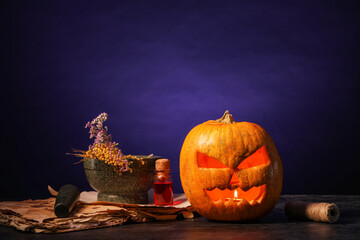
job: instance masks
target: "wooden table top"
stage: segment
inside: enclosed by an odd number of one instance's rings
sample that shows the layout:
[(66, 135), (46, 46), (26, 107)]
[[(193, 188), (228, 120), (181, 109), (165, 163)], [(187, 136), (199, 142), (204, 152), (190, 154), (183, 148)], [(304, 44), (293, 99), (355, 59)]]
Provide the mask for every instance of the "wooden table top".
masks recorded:
[[(334, 239), (360, 239), (360, 195), (282, 195), (272, 212), (260, 220), (253, 223), (232, 223), (216, 222), (210, 221), (202, 217), (187, 220), (167, 221), (160, 221), (145, 223), (124, 225), (115, 227), (74, 232), (59, 234), (46, 234), (24, 233), (9, 227), (0, 226), (0, 239), (82, 239), (103, 239), (164, 239), (168, 240), (177, 239), (219, 239), (223, 240), (230, 239)], [(284, 212), (284, 205), (287, 200), (293, 200), (317, 202), (332, 202), (339, 206), (341, 213), (339, 221), (333, 224), (305, 221), (288, 220)]]

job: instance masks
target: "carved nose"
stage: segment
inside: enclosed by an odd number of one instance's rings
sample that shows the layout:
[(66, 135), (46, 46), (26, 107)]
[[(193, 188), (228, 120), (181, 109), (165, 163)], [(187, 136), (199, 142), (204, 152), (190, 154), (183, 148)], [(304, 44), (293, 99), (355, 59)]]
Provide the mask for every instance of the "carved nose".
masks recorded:
[(230, 181), (230, 184), (236, 184), (240, 182), (238, 177), (236, 173), (234, 172)]

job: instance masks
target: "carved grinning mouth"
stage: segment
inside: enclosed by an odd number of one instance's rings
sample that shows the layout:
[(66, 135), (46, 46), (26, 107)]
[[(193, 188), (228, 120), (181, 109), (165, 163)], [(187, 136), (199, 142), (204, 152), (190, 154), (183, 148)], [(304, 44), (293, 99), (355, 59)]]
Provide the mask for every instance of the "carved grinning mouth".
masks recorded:
[(216, 188), (212, 190), (204, 190), (205, 193), (209, 199), (213, 201), (217, 201), (222, 200), (223, 202), (228, 200), (230, 201), (234, 199), (235, 189), (237, 192), (237, 197), (236, 199), (239, 204), (245, 201), (249, 203), (250, 205), (254, 205), (262, 202), (263, 199), (265, 195), (266, 189), (266, 184), (265, 184), (258, 187), (253, 187), (246, 191), (242, 190), (241, 188), (220, 190), (219, 188)]

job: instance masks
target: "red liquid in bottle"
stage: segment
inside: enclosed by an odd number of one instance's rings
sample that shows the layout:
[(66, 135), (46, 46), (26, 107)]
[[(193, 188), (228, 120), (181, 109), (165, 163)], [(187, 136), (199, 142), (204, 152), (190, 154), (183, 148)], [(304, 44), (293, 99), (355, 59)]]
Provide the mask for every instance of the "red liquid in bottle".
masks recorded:
[(158, 205), (172, 205), (173, 203), (173, 183), (171, 182), (155, 182), (154, 185), (154, 196), (155, 204)]

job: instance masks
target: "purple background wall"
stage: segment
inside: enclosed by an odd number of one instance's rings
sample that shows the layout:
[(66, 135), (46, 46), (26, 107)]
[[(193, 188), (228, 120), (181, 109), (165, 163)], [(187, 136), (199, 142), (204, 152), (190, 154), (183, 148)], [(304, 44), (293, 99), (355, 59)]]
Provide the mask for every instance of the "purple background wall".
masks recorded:
[(354, 182), (359, 182), (359, 125), (360, 35), (359, 30), (360, 10), (359, 1), (299, 1), (295, 2), (243, 1), (0, 1), (1, 47), (1, 109), (2, 113), (1, 162), (1, 198), (14, 198), (47, 197), (47, 184), (57, 188), (66, 183), (73, 183), (83, 190), (90, 190), (81, 165), (73, 165), (77, 158), (65, 155), (71, 148), (86, 149), (90, 142), (84, 124), (102, 112), (107, 112), (111, 118), (106, 122), (110, 131), (125, 153), (138, 154), (156, 154), (171, 159), (176, 192), (181, 192), (178, 164), (179, 153), (185, 136), (194, 126), (210, 119), (218, 119), (227, 108), (237, 121), (256, 122), (267, 130), (276, 144), (284, 165), (284, 193), (347, 194), (360, 194)]

